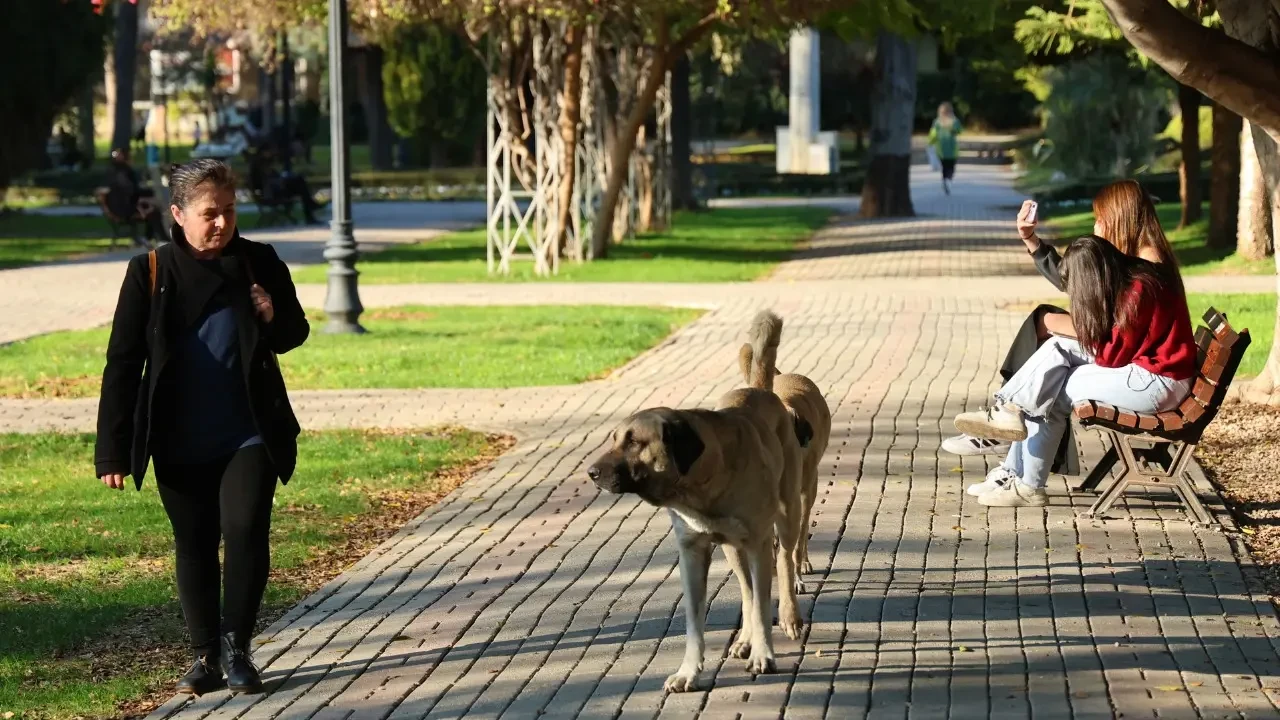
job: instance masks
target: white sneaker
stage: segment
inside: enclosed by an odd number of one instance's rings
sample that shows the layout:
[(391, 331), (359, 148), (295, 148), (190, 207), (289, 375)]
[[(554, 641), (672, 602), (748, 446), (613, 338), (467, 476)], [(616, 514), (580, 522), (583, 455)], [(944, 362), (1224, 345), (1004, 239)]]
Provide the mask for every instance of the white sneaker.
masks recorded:
[(1048, 505), (1047, 494), (1043, 488), (1032, 488), (1020, 482), (1012, 482), (978, 497), (978, 503), (984, 506), (997, 507), (1036, 507)]
[(1011, 441), (1024, 441), (1027, 437), (1027, 430), (1021, 411), (1010, 405), (1005, 407), (984, 409), (974, 412), (962, 413), (956, 417), (954, 423), (957, 429), (964, 433), (983, 438)]
[(1005, 441), (977, 437), (965, 434), (946, 438), (942, 443), (941, 448), (949, 453), (961, 456), (1007, 455), (1011, 444)]
[(1008, 484), (1015, 482), (1019, 479), (1018, 475), (1012, 471), (1002, 466), (998, 466), (989, 472), (983, 482), (970, 485), (966, 490), (967, 494), (974, 497), (980, 497), (989, 492), (1002, 488)]

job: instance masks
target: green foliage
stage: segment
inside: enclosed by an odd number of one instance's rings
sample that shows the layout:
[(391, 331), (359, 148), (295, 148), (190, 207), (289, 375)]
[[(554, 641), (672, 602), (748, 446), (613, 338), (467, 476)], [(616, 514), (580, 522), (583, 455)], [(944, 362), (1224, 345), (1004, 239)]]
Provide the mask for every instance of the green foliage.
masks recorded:
[(1054, 55), (1067, 55), (1080, 51), (1115, 45), (1124, 42), (1123, 35), (1113, 22), (1100, 0), (1079, 0), (1070, 4), (1066, 12), (1059, 12), (1035, 5), (1027, 9), (1026, 16), (1015, 24), (1014, 37), (1023, 44), (1028, 53)]
[[(1206, 102), (1199, 107), (1199, 134), (1200, 148), (1205, 149), (1212, 147), (1213, 131), (1213, 125), (1212, 118), (1213, 110), (1212, 106)], [(1160, 137), (1179, 142), (1181, 141), (1181, 136), (1183, 119), (1181, 113), (1172, 117)]]
[(414, 140), (419, 150), (432, 142), (445, 142), (469, 150), (484, 129), (486, 70), (464, 39), (435, 22), (404, 26), (384, 41), (383, 85), (390, 125), (401, 137)]
[(1098, 52), (1055, 69), (1049, 73), (1050, 91), (1044, 103), (1045, 135), (1053, 149), (1047, 163), (1075, 177), (1128, 176), (1152, 160), (1156, 149), (1156, 135), (1162, 125), (1169, 91), (1163, 74), (1134, 67), (1124, 56), (1111, 52)]
[(19, 176), (42, 162), (54, 118), (73, 100), (77, 92), (100, 73), (103, 64), (106, 38), (111, 26), (110, 17), (96, 15), (90, 2), (64, 2), (53, 0), (6, 2), (5, 22), (0, 25), (0, 68), (4, 68), (4, 79), (0, 83), (0, 181), (0, 195)]

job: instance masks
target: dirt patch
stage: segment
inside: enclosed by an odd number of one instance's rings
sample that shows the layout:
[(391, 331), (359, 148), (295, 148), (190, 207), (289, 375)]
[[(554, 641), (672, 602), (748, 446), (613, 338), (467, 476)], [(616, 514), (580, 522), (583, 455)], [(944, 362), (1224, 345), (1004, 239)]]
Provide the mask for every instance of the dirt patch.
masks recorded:
[[(176, 601), (164, 607), (153, 608), (126, 621), (83, 646), (56, 656), (57, 660), (87, 663), (89, 676), (104, 681), (120, 676), (158, 676), (162, 678), (144, 695), (119, 704), (115, 717), (128, 720), (144, 717), (172, 696), (172, 685), (191, 662), (180, 610)], [(438, 471), (432, 477), (434, 489), (429, 491), (401, 490), (376, 492), (370, 495), (371, 511), (343, 523), (342, 533), (346, 541), (313, 554), (303, 565), (285, 570), (274, 569), (270, 577), (270, 584), (289, 587), (301, 598), (317, 590), (394, 534), (409, 521), (433, 505), (515, 445), (515, 439), (509, 436), (487, 435), (484, 453), (467, 464)], [(257, 631), (261, 631), (287, 612), (292, 604), (264, 607), (260, 613)], [(448, 434), (448, 428), (432, 432)], [(126, 654), (120, 648), (130, 648)]]
[(1256, 405), (1230, 405), (1224, 407), (1207, 429), (1195, 455), (1208, 475), (1222, 490), (1224, 499), (1238, 519), (1248, 548), (1259, 569), (1274, 604), (1280, 604), (1280, 409)]
[(365, 310), (363, 314), (366, 319), (397, 321), (427, 321), (436, 319), (437, 313), (424, 310), (407, 311), (394, 308), (376, 308), (369, 310)]
[(58, 399), (91, 397), (99, 392), (101, 379), (100, 375), (73, 377), (41, 377), (33, 381), (20, 378), (0, 378), (0, 396), (23, 399)]

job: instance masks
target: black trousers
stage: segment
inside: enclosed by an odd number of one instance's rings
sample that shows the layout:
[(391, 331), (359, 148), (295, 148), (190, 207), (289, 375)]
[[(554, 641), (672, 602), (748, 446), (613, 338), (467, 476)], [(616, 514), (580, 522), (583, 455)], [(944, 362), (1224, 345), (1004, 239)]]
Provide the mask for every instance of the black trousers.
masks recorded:
[[(217, 653), (219, 637), (224, 632), (235, 632), (247, 640), (251, 636), (267, 582), (270, 563), (269, 540), (270, 521), (277, 476), (264, 445), (249, 446), (216, 461), (199, 464), (155, 463), (160, 496), (173, 529), (176, 549), (176, 570), (179, 599), (196, 654)], [(219, 570), (219, 541), (225, 538), (225, 565)]]
[[(1020, 369), (1042, 344), (1037, 329), (1039, 322), (1044, 315), (1066, 313), (1064, 309), (1051, 305), (1041, 304), (1027, 318), (1016, 335), (1003, 364), (1000, 369), (1000, 375), (1006, 382)], [(1078, 453), (1076, 449), (1072, 425), (1068, 423), (1065, 429), (1050, 472), (1074, 476), (1080, 474)]]

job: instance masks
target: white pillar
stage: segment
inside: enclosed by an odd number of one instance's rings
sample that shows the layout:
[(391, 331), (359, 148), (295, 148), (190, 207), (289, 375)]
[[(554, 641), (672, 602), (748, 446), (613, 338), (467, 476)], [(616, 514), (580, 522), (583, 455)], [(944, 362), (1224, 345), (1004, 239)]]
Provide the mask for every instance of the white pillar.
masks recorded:
[(831, 161), (830, 156), (834, 148), (834, 133), (820, 133), (820, 35), (814, 28), (801, 28), (792, 32), (789, 41), (790, 84), (789, 93), (789, 126), (777, 128), (777, 151), (776, 155), (777, 173), (830, 174), (839, 165)]

